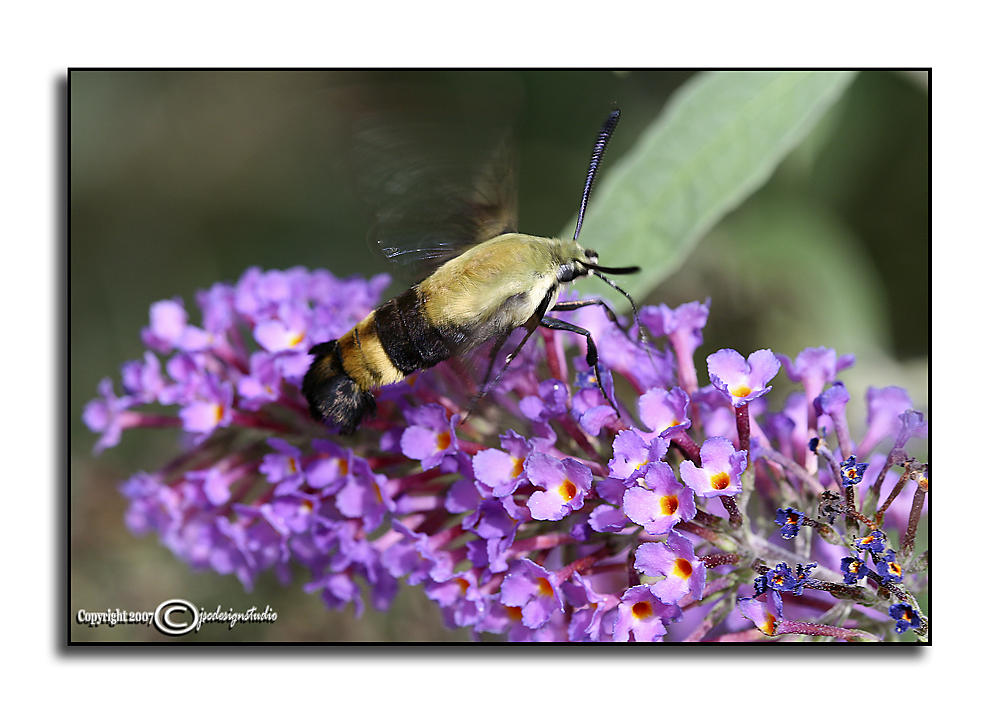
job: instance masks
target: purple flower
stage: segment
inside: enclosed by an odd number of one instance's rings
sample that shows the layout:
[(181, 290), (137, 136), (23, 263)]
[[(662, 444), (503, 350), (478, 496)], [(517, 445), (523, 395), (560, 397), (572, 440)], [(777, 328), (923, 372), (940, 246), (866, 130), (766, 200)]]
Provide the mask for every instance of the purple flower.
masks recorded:
[(781, 525), (780, 533), (783, 539), (790, 539), (795, 537), (799, 531), (805, 514), (791, 507), (777, 510), (777, 515), (774, 521), (777, 524)]
[(783, 621), (783, 605), (780, 593), (771, 590), (761, 596), (737, 598), (737, 606), (742, 615), (753, 622), (756, 628), (768, 636), (773, 636), (777, 634), (778, 625)]
[(102, 398), (90, 401), (84, 408), (83, 419), (88, 428), (102, 435), (95, 445), (94, 452), (98, 453), (119, 443), (122, 431), (129, 423), (129, 407), (135, 404), (135, 399), (131, 397), (118, 397), (114, 392), (113, 384), (110, 378), (103, 378), (97, 388)]
[(511, 494), (527, 480), (524, 471), (524, 462), (531, 449), (528, 441), (510, 429), (499, 438), (503, 449), (486, 449), (473, 455), (473, 466), (476, 479), (492, 490), (493, 495), (498, 498)]
[[(511, 503), (508, 498), (501, 501), (491, 499), (483, 500), (472, 515), (463, 522), (463, 526), (484, 540), (472, 541), (467, 545), (469, 556), (475, 567), (486, 567), (493, 573), (505, 572), (508, 568), (507, 560), (510, 556), (510, 548), (521, 524), (529, 519), (527, 513), (512, 513)], [(517, 509), (524, 512), (528, 509)]]
[(471, 572), (467, 571), (456, 575), (454, 578), (439, 583), (431, 582), (424, 587), (428, 597), (441, 607), (446, 626), (451, 628), (475, 626), (483, 616), (485, 609), (485, 598)]
[(838, 357), (835, 350), (822, 347), (805, 348), (798, 354), (793, 363), (788, 355), (778, 354), (778, 359), (785, 368), (790, 380), (802, 383), (806, 395), (807, 403), (811, 404), (819, 395), (825, 385), (833, 381), (836, 377), (837, 372), (854, 365), (854, 356), (849, 354)]
[(398, 521), (393, 521), (393, 528), (397, 533), (402, 534), (403, 538), (385, 550), (383, 561), (392, 577), (408, 576), (407, 582), (412, 586), (429, 578), (434, 582), (444, 582), (452, 577), (453, 563), (448, 554), (439, 550), (433, 540), (427, 534), (414, 532)]
[(881, 577), (884, 582), (901, 582), (903, 578), (903, 570), (895, 560), (896, 552), (890, 549), (886, 551), (876, 563), (876, 572)]
[(882, 389), (871, 387), (867, 390), (866, 397), (868, 413), (867, 418), (867, 431), (857, 449), (857, 453), (863, 458), (880, 442), (885, 438), (895, 433), (899, 426), (899, 417), (913, 406), (908, 394), (905, 390), (899, 387), (890, 386)]
[(697, 468), (692, 461), (684, 460), (680, 467), (681, 479), (700, 497), (727, 495), (734, 496), (742, 491), (741, 475), (747, 466), (747, 455), (745, 451), (737, 451), (729, 440), (716, 437), (705, 441), (700, 450), (702, 466)]
[(311, 488), (325, 490), (329, 492), (338, 490), (342, 486), (346, 476), (353, 470), (354, 455), (351, 451), (331, 442), (322, 440), (313, 440), (312, 447), (320, 456), (305, 467), (304, 476), (306, 484)]
[[(700, 415), (705, 438), (718, 437), (724, 437), (734, 441), (738, 439), (736, 428), (735, 412), (730, 399), (711, 385), (698, 390), (692, 395), (696, 410)], [(761, 399), (750, 404), (760, 403)]]
[(538, 387), (538, 394), (525, 397), (520, 401), (520, 408), (525, 417), (533, 421), (543, 422), (566, 413), (568, 409), (569, 391), (564, 383), (555, 379), (549, 379), (540, 383)]
[(448, 419), (447, 413), (443, 407), (435, 404), (407, 410), (406, 417), (409, 424), (403, 434), (400, 442), (403, 454), (410, 458), (420, 460), (422, 468), (427, 469), (440, 465), (446, 455), (458, 453), (458, 441), (455, 432), (455, 427), (459, 420), (457, 414)]
[(690, 428), (691, 424), (688, 414), (690, 400), (686, 392), (679, 388), (674, 388), (668, 391), (658, 387), (649, 390), (640, 396), (638, 403), (640, 419), (646, 426), (661, 437), (669, 439), (675, 435)]
[(643, 475), (633, 486), (625, 491), (623, 498), (623, 511), (632, 521), (643, 526), (648, 534), (657, 535), (668, 533), (678, 522), (690, 520), (694, 517), (696, 510), (693, 491), (678, 483), (669, 464), (661, 462), (656, 462), (648, 466)]
[(767, 572), (764, 577), (767, 587), (772, 590), (782, 592), (790, 592), (796, 595), (801, 595), (804, 587), (808, 580), (809, 573), (818, 563), (812, 563), (805, 565), (797, 564), (794, 572), (785, 562), (778, 564)]
[(911, 438), (927, 438), (928, 425), (923, 413), (910, 409), (902, 413), (899, 417), (902, 424), (894, 445), (894, 450), (902, 450)]
[(769, 392), (772, 387), (767, 385), (776, 375), (780, 368), (779, 362), (769, 349), (758, 350), (745, 359), (733, 349), (722, 349), (708, 356), (708, 369), (711, 382), (717, 389), (729, 398), (734, 407), (738, 407)]
[(626, 486), (632, 485), (638, 477), (644, 473), (649, 464), (658, 462), (666, 455), (670, 440), (656, 437), (650, 439), (634, 428), (620, 432), (615, 438), (613, 444), (613, 457), (609, 463), (610, 474), (611, 478), (623, 480)]
[(233, 302), (234, 287), (230, 285), (222, 284), (216, 284), (207, 290), (199, 291), (196, 297), (203, 316), (203, 323), (205, 330), (214, 334), (222, 334), (231, 327), (237, 319)]
[(527, 504), (533, 518), (540, 520), (560, 520), (573, 511), (582, 508), (584, 498), (591, 486), (592, 476), (590, 469), (574, 459), (560, 459), (538, 452), (533, 452), (525, 462), (525, 469), (532, 484), (544, 490), (534, 492), (529, 498)]
[(573, 607), (569, 628), (570, 639), (576, 641), (598, 641), (602, 639), (602, 626), (605, 620), (605, 615), (617, 607), (619, 601), (617, 597), (596, 592), (588, 579), (574, 573), (572, 578), (563, 584), (566, 603)]
[(621, 509), (610, 505), (602, 504), (595, 507), (591, 513), (587, 523), (595, 532), (612, 532), (617, 533), (634, 523), (623, 513)]
[(896, 603), (889, 608), (889, 616), (897, 621), (895, 631), (901, 634), (912, 628), (919, 628), (922, 624), (922, 620), (910, 605), (905, 603)]
[(602, 429), (618, 422), (618, 416), (608, 400), (614, 403), (614, 383), (610, 372), (604, 367), (599, 364), (598, 368), (608, 397), (606, 398), (597, 385), (597, 381), (593, 372), (584, 370), (582, 364), (577, 376), (576, 385), (577, 389), (571, 400), (571, 413), (579, 423), (584, 432), (593, 436), (599, 435)]
[(326, 575), (304, 586), (306, 592), (319, 592), (322, 599), (328, 608), (341, 610), (348, 604), (353, 603), (356, 617), (360, 617), (364, 610), (364, 604), (360, 588), (347, 573), (335, 573), (337, 574)]
[(650, 331), (654, 337), (667, 336), (677, 358), (679, 385), (690, 395), (697, 387), (697, 377), (693, 357), (695, 351), (703, 342), (702, 329), (706, 324), (709, 312), (710, 300), (706, 300), (704, 304), (693, 302), (686, 303), (673, 310), (664, 305), (656, 306), (645, 306), (639, 310), (639, 319)]
[(659, 578), (650, 587), (651, 592), (664, 603), (675, 603), (688, 594), (696, 601), (701, 599), (706, 579), (706, 568), (699, 558), (695, 556), (693, 546), (689, 540), (676, 533), (671, 533), (667, 538), (666, 543), (661, 542), (643, 543), (636, 549), (635, 568), (649, 577)]
[(865, 472), (869, 465), (868, 463), (859, 463), (854, 455), (852, 455), (840, 464), (840, 474), (841, 480), (844, 486), (851, 486), (859, 483), (862, 479)]
[(308, 328), (308, 323), (303, 310), (289, 309), (281, 312), (281, 319), (272, 319), (263, 321), (257, 324), (253, 332), (255, 340), (268, 352), (274, 353), (289, 351), (305, 351), (307, 345), (305, 341)]
[(187, 325), (187, 315), (181, 300), (177, 299), (160, 301), (153, 304), (149, 310), (150, 326), (142, 329), (142, 337), (144, 342), (151, 347), (161, 352), (167, 352), (179, 342)]
[(143, 361), (134, 361), (126, 362), (122, 368), (122, 385), (125, 391), (137, 402), (149, 404), (157, 401), (166, 384), (162, 374), (159, 359), (151, 352), (145, 351)]
[[(284, 535), (307, 533), (315, 524), (316, 515), (320, 508), (320, 499), (315, 495), (297, 491), (292, 491), (278, 497), (260, 507), (257, 512), (264, 518), (280, 533)], [(248, 515), (255, 515), (252, 509), (241, 507), (238, 512)]]
[[(753, 582), (759, 599), (736, 599), (753, 577), (716, 550), (734, 553), (742, 563), (780, 558), (785, 546), (736, 525), (713, 496), (738, 494), (750, 457), (755, 461), (756, 489), (733, 503), (749, 525), (773, 504), (810, 504), (832, 475), (828, 464), (804, 450), (809, 437), (836, 431), (846, 482), (857, 485), (856, 510), (876, 519), (865, 489), (886, 462), (917, 465), (905, 451), (909, 439), (926, 435), (926, 421), (896, 389), (869, 392), (869, 429), (862, 447), (894, 446), (869, 457), (851, 448), (845, 408), (849, 395), (839, 382), (822, 391), (847, 361), (826, 349), (805, 350), (788, 371), (807, 388), (790, 393), (784, 409), (770, 414), (765, 398), (780, 363), (765, 349), (744, 358), (728, 349), (707, 358), (713, 386), (699, 387), (693, 359), (707, 315), (707, 304), (644, 308), (640, 317), (657, 342), (639, 343), (637, 324), (620, 330), (598, 308), (582, 310), (572, 320), (590, 329), (598, 345), (600, 378), (620, 416), (601, 392), (584, 357), (562, 354), (563, 342), (583, 348), (582, 340), (544, 331), (526, 344), (518, 360), (456, 437), (467, 396), (455, 388), (477, 380), (453, 360), (378, 391), (379, 415), (348, 443), (311, 420), (300, 390), (310, 345), (343, 336), (375, 307), (388, 278), (339, 280), (327, 272), (294, 268), (282, 271), (248, 270), (235, 285), (217, 285), (198, 293), (200, 325), (177, 298), (155, 304), (143, 335), (151, 350), (121, 368), (122, 398), (108, 379), (83, 414), (87, 425), (99, 433), (98, 448), (116, 444), (124, 430), (137, 427), (174, 429), (185, 449), (154, 473), (138, 472), (120, 488), (127, 500), (126, 523), (134, 533), (152, 533), (190, 567), (234, 575), (248, 590), (264, 572), (286, 586), (295, 572), (308, 572), (306, 591), (318, 593), (329, 607), (390, 607), (400, 578), (420, 588), (441, 610), (445, 626), (504, 634), (510, 641), (653, 641), (669, 633), (674, 641), (708, 631), (743, 639), (741, 612), (770, 635), (781, 631), (781, 592), (802, 593), (816, 564), (774, 567)], [(844, 548), (818, 539), (812, 544), (821, 579), (855, 582), (871, 568), (903, 600), (926, 579), (906, 583), (882, 532), (875, 531)], [(883, 519), (905, 543), (913, 490), (924, 485), (907, 484)], [(849, 529), (847, 503), (840, 493), (819, 494), (818, 512)], [(793, 537), (808, 518), (790, 506), (777, 511), (782, 537)], [(861, 627), (879, 619), (873, 608), (855, 607), (849, 617)], [(682, 461), (678, 481), (668, 460), (671, 441), (692, 460)], [(791, 604), (807, 619), (819, 613), (806, 599)], [(751, 453), (733, 447), (745, 434), (749, 416)], [(618, 402), (613, 387), (629, 383)], [(909, 626), (925, 627), (914, 612)], [(675, 364), (680, 387), (671, 387)], [(727, 615), (716, 608), (736, 603)]]
[(560, 588), (553, 574), (530, 560), (522, 558), (504, 579), (500, 591), (500, 600), (505, 606), (520, 608), (521, 622), (530, 629), (536, 629), (544, 625), (555, 612), (564, 610), (564, 603)]
[(868, 574), (869, 570), (863, 561), (853, 556), (848, 556), (841, 559), (840, 568), (844, 576), (844, 583), (853, 585)]
[(867, 551), (871, 553), (881, 553), (885, 548), (885, 534), (880, 530), (876, 529), (871, 531), (865, 536), (855, 539), (854, 546), (858, 551)]
[(297, 486), (302, 480), (301, 451), (297, 448), (278, 438), (267, 439), (267, 445), (277, 453), (263, 455), (260, 471), (266, 476), (269, 483), (279, 483), (290, 479)]
[[(623, 375), (639, 393), (643, 392), (653, 387), (660, 387), (673, 382), (674, 362), (671, 354), (650, 347), (648, 351), (638, 339), (626, 335), (618, 329), (609, 329), (604, 331), (597, 343), (603, 380), (611, 398), (615, 399), (608, 385), (611, 370)], [(576, 363), (579, 374), (586, 374), (588, 380), (594, 380), (593, 372), (587, 366), (583, 358), (578, 357)]]
[(232, 383), (222, 383), (216, 378), (209, 376), (202, 383), (196, 394), (191, 398), (187, 405), (180, 409), (179, 414), (184, 430), (198, 434), (206, 435), (217, 428), (226, 426), (231, 422), (234, 391)]
[(836, 382), (813, 401), (818, 416), (823, 415), (829, 418), (837, 435), (841, 454), (849, 453), (853, 450), (847, 421), (846, 408), (850, 395), (842, 383)]
[(613, 640), (617, 642), (635, 641), (640, 642), (653, 642), (662, 640), (667, 631), (667, 625), (681, 616), (681, 610), (675, 605), (665, 603), (651, 593), (649, 586), (641, 585), (632, 587), (625, 591), (618, 607), (618, 616), (614, 624)]
[(380, 526), (386, 514), (395, 512), (395, 504), (385, 496), (389, 480), (383, 475), (373, 473), (367, 462), (360, 460), (355, 463), (353, 472), (347, 475), (345, 484), (337, 491), (336, 504), (341, 513), (349, 518), (361, 518), (365, 532), (372, 532)]
[[(585, 308), (568, 314), (565, 319), (588, 330), (594, 340), (599, 356), (599, 368), (604, 385), (614, 402), (613, 386), (610, 382), (610, 371), (620, 374), (640, 393), (653, 386), (663, 386), (673, 381), (674, 361), (671, 352), (657, 350), (654, 345), (644, 344), (638, 337), (637, 327), (627, 332), (612, 322), (603, 310)], [(573, 361), (578, 375), (595, 387), (592, 368), (587, 364), (583, 355), (586, 349), (585, 337), (571, 337), (581, 352)]]

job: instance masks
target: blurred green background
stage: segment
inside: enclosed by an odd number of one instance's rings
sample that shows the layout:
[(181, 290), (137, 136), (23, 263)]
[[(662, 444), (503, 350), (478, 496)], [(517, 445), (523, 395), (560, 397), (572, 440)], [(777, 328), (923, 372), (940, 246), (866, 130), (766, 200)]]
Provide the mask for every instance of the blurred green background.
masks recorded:
[[(344, 117), (352, 110), (342, 88), (393, 81), (457, 96), (494, 88), (514, 98), (521, 231), (555, 235), (574, 217), (593, 137), (613, 101), (624, 115), (604, 160), (607, 168), (628, 150), (692, 72), (661, 71), (391, 72), (72, 71), (69, 86), (69, 461), (69, 618), (79, 609), (151, 609), (166, 598), (183, 597), (209, 609), (269, 605), (280, 614), (275, 624), (210, 627), (181, 641), (467, 641), (468, 634), (443, 629), (437, 608), (418, 591), (405, 588), (389, 613), (327, 612), (318, 598), (265, 577), (249, 595), (233, 577), (191, 572), (151, 537), (136, 539), (124, 528), (118, 485), (130, 474), (162, 463), (175, 449), (176, 433), (126, 433), (121, 445), (95, 457), (91, 452), (95, 439), (79, 418), (102, 376), (118, 377), (119, 364), (142, 355), (139, 329), (147, 323), (150, 302), (179, 295), (191, 309), (195, 291), (219, 281), (233, 281), (247, 268), (327, 267), (338, 275), (381, 273), (385, 265), (369, 251), (365, 238), (370, 224), (347, 153)], [(918, 408), (926, 408), (929, 328), (929, 82), (925, 72), (859, 72), (846, 91), (761, 188), (703, 237), (675, 273), (642, 301), (676, 303), (713, 298), (701, 356), (726, 345), (746, 353), (764, 346), (795, 356), (803, 347), (822, 345), (857, 354), (859, 364), (842, 375), (852, 393), (855, 430), (863, 424), (864, 387), (897, 384), (908, 388)], [(149, 627), (88, 628), (71, 624), (72, 641), (169, 641)], [(603, 249), (605, 263), (617, 264)]]

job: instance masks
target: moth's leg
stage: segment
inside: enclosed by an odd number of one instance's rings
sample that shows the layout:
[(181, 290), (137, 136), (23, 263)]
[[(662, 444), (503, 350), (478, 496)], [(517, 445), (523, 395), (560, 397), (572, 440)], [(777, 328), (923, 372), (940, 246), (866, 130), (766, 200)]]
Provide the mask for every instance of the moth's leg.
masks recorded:
[(497, 339), (491, 349), (487, 368), (482, 383), (478, 392), (473, 398), (468, 411), (462, 421), (467, 420), (474, 411), (480, 400), (488, 394), (490, 390), (498, 384), (509, 365), (514, 360), (535, 330), (537, 326), (528, 328), (527, 333), (514, 350), (506, 356), (504, 363), (496, 377), (490, 382), (489, 377), (501, 348), (509, 337), (510, 333), (503, 335)]
[[(603, 300), (593, 298), (593, 299), (570, 301), (555, 304), (549, 310), (554, 311), (569, 311), (592, 305), (600, 305), (604, 310), (608, 318), (628, 338), (633, 341), (626, 328), (621, 325), (616, 314)], [(649, 348), (649, 340), (644, 327), (639, 321), (636, 307), (630, 296), (609, 280), (601, 276), (614, 287), (625, 294), (631, 303), (642, 346), (655, 370), (656, 366)]]
[(650, 340), (645, 328), (639, 319), (637, 305), (629, 293), (619, 286), (616, 282), (600, 272), (596, 272), (593, 274), (624, 296), (629, 301), (634, 317), (634, 321), (639, 333), (640, 339), (654, 369), (656, 366), (649, 348)]
[(488, 364), (476, 397), (477, 400), (486, 395), (489, 384), (489, 378), (499, 352), (504, 343), (509, 336), (509, 333), (498, 338), (490, 350)]
[(587, 342), (586, 362), (593, 369), (598, 385), (605, 399), (612, 407), (620, 419), (621, 415), (616, 406), (609, 397), (602, 382), (598, 367), (598, 358), (596, 346), (589, 331), (581, 327), (553, 318), (543, 316), (540, 321), (541, 326), (551, 329), (568, 331), (585, 337)]
[(596, 305), (600, 305), (604, 310), (608, 319), (616, 325), (621, 331), (627, 335), (627, 331), (620, 323), (617, 315), (609, 305), (599, 298), (592, 298), (592, 299), (569, 301), (553, 304), (549, 310), (552, 311), (572, 311), (584, 307)]

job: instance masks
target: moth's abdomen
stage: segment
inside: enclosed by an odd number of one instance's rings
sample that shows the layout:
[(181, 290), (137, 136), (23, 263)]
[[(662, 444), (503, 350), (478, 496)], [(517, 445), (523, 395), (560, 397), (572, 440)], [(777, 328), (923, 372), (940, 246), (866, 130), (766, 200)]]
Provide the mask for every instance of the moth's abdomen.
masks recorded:
[(429, 321), (419, 287), (413, 287), (379, 307), (374, 314), (374, 325), (380, 345), (395, 368), (405, 375), (420, 369), (426, 369), (452, 356), (456, 348), (454, 335), (444, 333)]
[(340, 339), (316, 345), (310, 352), (315, 358), (303, 381), (303, 391), (313, 417), (332, 426), (339, 426), (343, 434), (353, 432), (364, 418), (375, 412), (375, 400), (371, 390), (401, 381), (407, 375), (415, 371), (428, 368), (453, 355), (456, 350), (456, 339), (461, 342), (461, 331), (449, 329), (443, 332), (428, 321), (419, 289), (412, 288), (399, 296), (385, 303), (367, 316)]
[(337, 340), (315, 345), (309, 352), (316, 356), (303, 381), (303, 393), (308, 401), (310, 412), (314, 419), (340, 428), (342, 433), (353, 433), (364, 418), (374, 414), (376, 406), (374, 396), (364, 388), (345, 370)]

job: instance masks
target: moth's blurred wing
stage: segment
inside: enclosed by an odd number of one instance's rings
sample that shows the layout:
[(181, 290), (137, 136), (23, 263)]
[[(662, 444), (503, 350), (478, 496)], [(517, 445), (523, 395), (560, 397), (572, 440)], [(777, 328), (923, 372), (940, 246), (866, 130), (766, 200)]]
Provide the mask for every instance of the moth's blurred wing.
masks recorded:
[[(516, 177), (510, 116), (511, 110), (501, 111), (465, 95), (457, 108), (456, 99), (425, 90), (414, 96), (389, 92), (393, 99), (388, 105), (372, 99), (357, 111), (352, 132), (352, 155), (359, 187), (372, 212), (373, 224), (368, 240), (372, 250), (398, 266), (410, 266), (410, 277), (418, 279), (430, 274), (435, 268), (474, 244), (517, 229)], [(387, 87), (381, 87), (377, 97), (385, 96)]]

